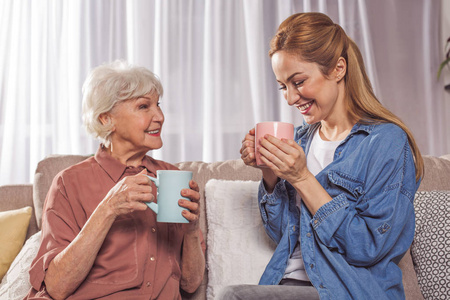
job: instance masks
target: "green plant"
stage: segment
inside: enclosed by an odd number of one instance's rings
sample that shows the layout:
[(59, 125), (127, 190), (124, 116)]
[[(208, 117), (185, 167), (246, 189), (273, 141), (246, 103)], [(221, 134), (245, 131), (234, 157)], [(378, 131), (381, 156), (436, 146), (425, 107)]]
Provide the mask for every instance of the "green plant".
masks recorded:
[(447, 40), (445, 48), (446, 55), (446, 59), (442, 62), (441, 63), (438, 70), (437, 77), (439, 79), (443, 68), (450, 63), (450, 36)]

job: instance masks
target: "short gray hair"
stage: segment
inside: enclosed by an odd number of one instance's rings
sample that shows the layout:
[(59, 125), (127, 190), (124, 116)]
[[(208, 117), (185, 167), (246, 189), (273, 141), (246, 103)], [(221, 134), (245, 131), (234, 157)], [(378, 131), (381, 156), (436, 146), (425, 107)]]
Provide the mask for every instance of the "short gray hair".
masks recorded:
[(156, 92), (161, 98), (163, 94), (163, 88), (159, 79), (154, 73), (143, 67), (134, 66), (122, 60), (117, 60), (113, 62), (101, 65), (91, 70), (84, 83), (82, 89), (83, 94), (82, 109), (82, 113), (83, 123), (88, 133), (99, 139), (104, 145), (108, 147), (110, 143), (110, 136), (112, 127), (112, 123), (102, 124), (99, 118), (101, 114), (109, 112), (118, 103), (122, 101), (141, 97), (151, 92)]

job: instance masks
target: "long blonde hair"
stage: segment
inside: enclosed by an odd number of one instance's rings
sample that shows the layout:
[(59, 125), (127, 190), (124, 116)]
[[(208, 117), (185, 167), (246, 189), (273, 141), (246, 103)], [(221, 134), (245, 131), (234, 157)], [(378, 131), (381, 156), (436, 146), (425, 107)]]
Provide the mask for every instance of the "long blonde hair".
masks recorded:
[(347, 63), (347, 71), (344, 77), (345, 82), (346, 102), (348, 109), (351, 118), (365, 124), (382, 123), (393, 123), (405, 131), (414, 157), (416, 169), (416, 180), (418, 181), (423, 175), (424, 163), (419, 149), (411, 132), (401, 120), (381, 104), (374, 94), (372, 86), (366, 73), (362, 55), (353, 40), (349, 38), (341, 27), (324, 14), (320, 13), (298, 13), (291, 16), (281, 23), (276, 34), (271, 41), (269, 54), (270, 58), (275, 53), (282, 50), (296, 55), (306, 62), (317, 63), (324, 76), (328, 76), (335, 67), (340, 57), (344, 58)]

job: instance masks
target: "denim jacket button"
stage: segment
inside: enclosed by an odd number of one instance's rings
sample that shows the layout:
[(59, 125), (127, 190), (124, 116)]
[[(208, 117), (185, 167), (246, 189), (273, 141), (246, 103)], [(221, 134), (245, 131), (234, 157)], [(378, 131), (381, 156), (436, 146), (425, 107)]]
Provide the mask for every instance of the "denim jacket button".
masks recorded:
[(308, 232), (306, 235), (307, 237), (311, 237), (311, 233)]

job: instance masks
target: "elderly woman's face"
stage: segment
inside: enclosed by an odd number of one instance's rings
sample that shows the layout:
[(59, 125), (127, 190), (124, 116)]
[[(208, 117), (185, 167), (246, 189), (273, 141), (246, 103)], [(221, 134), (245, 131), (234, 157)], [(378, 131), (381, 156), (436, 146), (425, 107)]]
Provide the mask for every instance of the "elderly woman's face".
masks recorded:
[(159, 95), (153, 92), (136, 99), (125, 100), (116, 105), (110, 112), (110, 116), (114, 125), (114, 129), (111, 135), (111, 143), (113, 147), (125, 147), (131, 151), (142, 151), (146, 152), (153, 149), (158, 149), (162, 147), (161, 131), (164, 120), (164, 116), (159, 104)]

